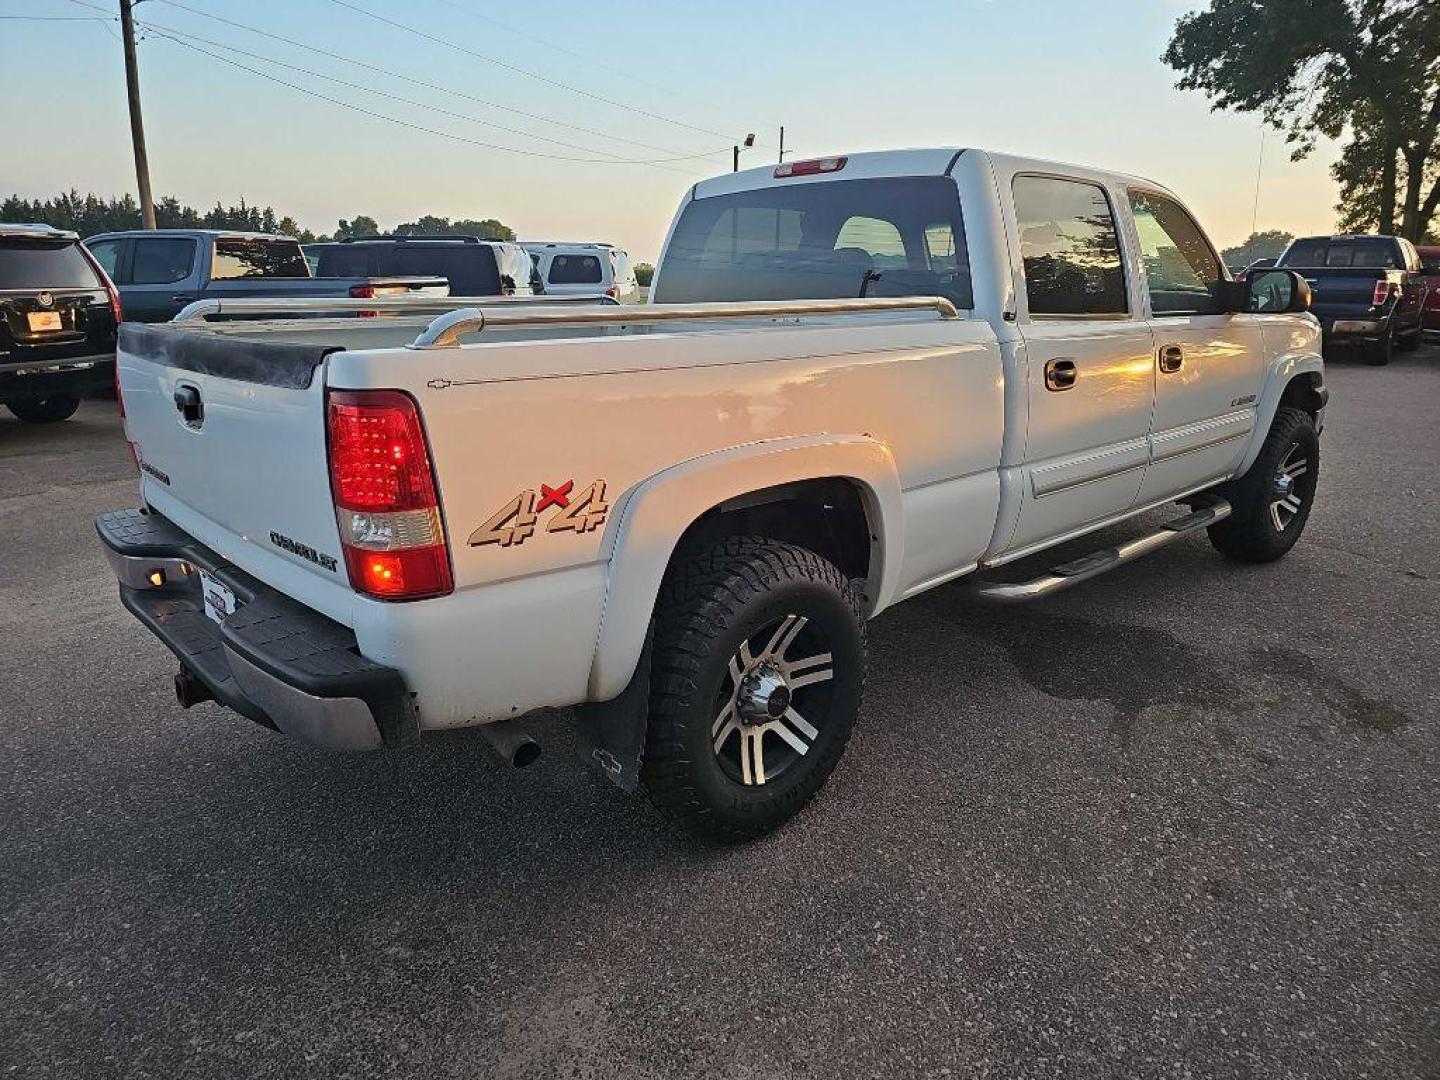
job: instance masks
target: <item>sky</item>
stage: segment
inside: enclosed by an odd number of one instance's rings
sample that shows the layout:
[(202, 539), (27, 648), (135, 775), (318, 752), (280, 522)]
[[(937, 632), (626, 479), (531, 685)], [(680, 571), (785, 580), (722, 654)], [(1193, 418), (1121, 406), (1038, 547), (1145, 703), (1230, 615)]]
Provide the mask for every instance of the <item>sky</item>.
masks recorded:
[[(915, 146), (976, 146), (1146, 175), (1180, 193), (1221, 247), (1239, 243), (1256, 225), (1299, 233), (1332, 231), (1336, 190), (1327, 170), (1337, 151), (1330, 143), (1299, 164), (1256, 117), (1214, 113), (1202, 95), (1173, 88), (1177, 76), (1159, 60), (1177, 17), (1194, 5), (1180, 0), (752, 0), (598, 3), (569, 0), (507, 5), (469, 0), (141, 0), (135, 18), (152, 25), (138, 49), (153, 191), (204, 208), (218, 201), (269, 205), (319, 233), (333, 230), (337, 219), (368, 213), (385, 228), (428, 212), (451, 218), (500, 218), (526, 239), (607, 240), (653, 262), (680, 197), (698, 179), (731, 169), (731, 145), (753, 131), (758, 145), (741, 153), (742, 168), (775, 162), (780, 124), (798, 157)], [(72, 187), (109, 196), (135, 190), (115, 0), (0, 0), (0, 99), (8, 103), (0, 192), (45, 197)]]

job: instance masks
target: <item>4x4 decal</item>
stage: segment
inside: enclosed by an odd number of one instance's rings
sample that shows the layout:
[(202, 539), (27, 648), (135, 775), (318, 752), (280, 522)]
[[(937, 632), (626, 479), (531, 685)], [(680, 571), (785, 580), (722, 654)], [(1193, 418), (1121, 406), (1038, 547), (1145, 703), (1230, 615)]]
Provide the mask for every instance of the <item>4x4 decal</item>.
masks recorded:
[(554, 509), (545, 530), (551, 533), (570, 531), (583, 533), (603, 526), (610, 506), (605, 501), (605, 481), (597, 480), (574, 495), (575, 480), (570, 479), (554, 487), (541, 483), (538, 498), (534, 489), (526, 489), (508, 501), (493, 515), (473, 531), (468, 540), (470, 546), (498, 545), (505, 547), (521, 544), (535, 533), (541, 513)]

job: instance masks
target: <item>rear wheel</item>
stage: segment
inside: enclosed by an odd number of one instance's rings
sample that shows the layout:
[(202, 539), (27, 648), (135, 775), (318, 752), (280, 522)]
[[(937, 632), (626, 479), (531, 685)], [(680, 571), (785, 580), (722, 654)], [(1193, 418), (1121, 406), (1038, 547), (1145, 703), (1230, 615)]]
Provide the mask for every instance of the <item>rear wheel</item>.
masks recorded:
[(1319, 442), (1312, 417), (1301, 409), (1290, 407), (1280, 409), (1257, 459), (1244, 475), (1222, 486), (1217, 492), (1231, 503), (1232, 515), (1207, 530), (1213, 545), (1226, 556), (1243, 562), (1262, 563), (1282, 558), (1297, 541), (1308, 520), (1317, 485), (1319, 465)]
[(66, 420), (76, 412), (80, 404), (79, 397), (61, 395), (40, 399), (34, 399), (7, 403), (8, 410), (22, 422), (31, 423), (52, 423)]
[(849, 738), (861, 696), (865, 659), (863, 619), (851, 585), (837, 567), (807, 549), (773, 540), (744, 537), (706, 544), (679, 555), (668, 576), (657, 611), (650, 713), (642, 777), (652, 801), (663, 813), (691, 830), (726, 840), (747, 839), (780, 825), (810, 799), (833, 770)]

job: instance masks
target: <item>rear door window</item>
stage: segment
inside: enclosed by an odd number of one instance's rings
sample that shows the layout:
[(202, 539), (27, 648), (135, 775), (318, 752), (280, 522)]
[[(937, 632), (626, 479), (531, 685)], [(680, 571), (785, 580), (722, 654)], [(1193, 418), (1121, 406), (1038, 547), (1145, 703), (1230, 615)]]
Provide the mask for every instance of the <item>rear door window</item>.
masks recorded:
[(78, 288), (93, 289), (101, 287), (96, 273), (82, 253), (77, 242), (63, 243), (17, 239), (0, 240), (0, 289), (12, 290)]
[(653, 298), (658, 303), (939, 295), (966, 309), (974, 306), (957, 187), (948, 177), (896, 177), (784, 184), (690, 201), (682, 212), (668, 246)]
[(558, 285), (577, 284), (600, 284), (603, 279), (602, 267), (598, 255), (558, 254), (552, 257), (548, 277), (549, 283)]
[(190, 238), (164, 237), (138, 237), (133, 240), (134, 251), (129, 283), (136, 285), (177, 283), (188, 277), (192, 269), (196, 242)]
[(1014, 179), (1013, 192), (1030, 314), (1045, 316), (1081, 315), (1121, 317), (1128, 312), (1124, 271), (1115, 219), (1106, 193), (1099, 185), (1079, 180), (1038, 176), (1019, 176)]
[(216, 240), (211, 280), (226, 280), (255, 277), (309, 278), (309, 269), (298, 241), (239, 238), (222, 238)]

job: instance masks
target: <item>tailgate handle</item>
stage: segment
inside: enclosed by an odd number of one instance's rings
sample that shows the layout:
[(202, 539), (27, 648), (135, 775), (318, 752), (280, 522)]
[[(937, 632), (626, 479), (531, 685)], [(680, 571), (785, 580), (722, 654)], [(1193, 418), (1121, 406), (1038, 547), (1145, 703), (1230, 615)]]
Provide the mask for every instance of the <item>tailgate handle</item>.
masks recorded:
[(174, 391), (174, 402), (186, 425), (197, 429), (203, 424), (204, 414), (204, 408), (199, 388), (192, 384), (178, 384)]

